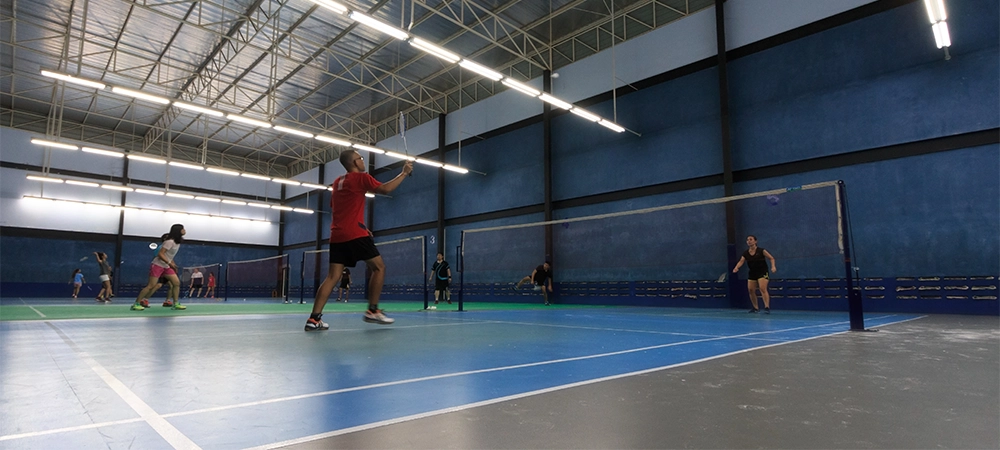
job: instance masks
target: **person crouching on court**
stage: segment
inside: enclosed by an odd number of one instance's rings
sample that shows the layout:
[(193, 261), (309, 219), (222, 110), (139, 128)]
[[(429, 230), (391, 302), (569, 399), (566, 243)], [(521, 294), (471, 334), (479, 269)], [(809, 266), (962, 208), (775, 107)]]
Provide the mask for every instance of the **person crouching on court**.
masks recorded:
[(186, 231), (182, 224), (174, 224), (170, 230), (168, 238), (163, 242), (151, 264), (149, 278), (147, 286), (141, 290), (130, 310), (140, 311), (145, 309), (141, 302), (149, 297), (156, 289), (157, 281), (161, 276), (165, 276), (170, 285), (167, 295), (167, 299), (162, 305), (166, 307), (171, 307), (176, 310), (183, 310), (187, 308), (179, 303), (180, 281), (177, 275), (179, 269), (174, 260)]
[(550, 305), (549, 296), (553, 291), (552, 286), (552, 267), (550, 262), (546, 261), (543, 265), (537, 266), (534, 270), (531, 275), (525, 277), (518, 282), (514, 288), (514, 290), (520, 289), (522, 285), (529, 282), (533, 282), (535, 291), (541, 291), (543, 296), (544, 303), (545, 307)]
[(354, 150), (348, 149), (340, 153), (340, 161), (347, 172), (332, 183), (333, 192), (330, 201), (332, 218), (330, 235), (329, 266), (327, 276), (317, 291), (312, 312), (305, 324), (304, 331), (316, 331), (329, 329), (329, 325), (322, 321), (322, 312), (345, 267), (354, 267), (359, 260), (364, 261), (370, 272), (368, 308), (363, 317), (364, 322), (388, 325), (395, 321), (387, 316), (377, 307), (384, 281), (386, 266), (376, 247), (371, 233), (365, 225), (364, 214), (367, 192), (386, 195), (394, 191), (413, 170), (412, 162), (405, 161), (400, 174), (383, 184), (367, 173), (364, 158)]
[(770, 315), (770, 297), (767, 289), (769, 280), (768, 267), (765, 258), (770, 261), (770, 265), (772, 273), (777, 271), (774, 257), (764, 249), (757, 246), (757, 238), (753, 235), (749, 235), (746, 241), (749, 249), (744, 252), (732, 272), (737, 273), (741, 266), (746, 262), (749, 270), (748, 281), (748, 290), (752, 305), (752, 309), (748, 313), (759, 313), (756, 290), (759, 289), (764, 302), (765, 313)]

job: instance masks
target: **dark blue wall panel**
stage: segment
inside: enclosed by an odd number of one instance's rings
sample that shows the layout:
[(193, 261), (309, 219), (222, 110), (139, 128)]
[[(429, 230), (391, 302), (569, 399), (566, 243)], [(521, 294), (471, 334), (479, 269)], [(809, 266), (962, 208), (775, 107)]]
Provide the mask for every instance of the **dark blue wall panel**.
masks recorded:
[[(718, 77), (716, 69), (706, 70), (620, 97), (617, 101), (618, 121), (633, 128), (641, 137), (628, 132), (616, 133), (571, 114), (565, 114), (553, 120), (553, 198), (558, 200), (703, 176), (718, 173), (722, 170), (721, 144), (718, 107)], [(587, 108), (606, 117), (614, 117), (614, 101), (608, 101)]]
[(949, 3), (949, 25), (963, 33), (956, 34), (951, 60), (944, 60), (942, 51), (934, 47), (922, 2), (917, 2), (730, 62), (730, 82), (734, 168), (738, 170), (992, 128), (1000, 126), (1000, 60), (998, 56), (997, 1)]
[[(536, 204), (543, 202), (544, 178), (542, 161), (542, 124), (536, 124), (486, 140), (463, 146), (461, 150), (461, 165), (486, 173), (486, 175), (471, 173), (457, 177), (450, 177), (446, 184), (445, 201), (445, 217), (458, 217)], [(459, 150), (448, 152), (448, 161), (456, 165)]]

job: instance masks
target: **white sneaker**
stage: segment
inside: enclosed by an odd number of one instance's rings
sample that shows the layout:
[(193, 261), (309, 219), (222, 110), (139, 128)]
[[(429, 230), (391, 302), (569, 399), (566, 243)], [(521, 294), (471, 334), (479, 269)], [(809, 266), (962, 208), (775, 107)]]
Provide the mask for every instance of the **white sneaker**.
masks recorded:
[(305, 331), (321, 331), (329, 329), (329, 324), (324, 322), (321, 318), (316, 319), (308, 318), (304, 328)]
[(364, 313), (364, 322), (386, 325), (394, 323), (394, 319), (386, 317), (381, 309), (373, 312), (374, 311), (368, 310)]

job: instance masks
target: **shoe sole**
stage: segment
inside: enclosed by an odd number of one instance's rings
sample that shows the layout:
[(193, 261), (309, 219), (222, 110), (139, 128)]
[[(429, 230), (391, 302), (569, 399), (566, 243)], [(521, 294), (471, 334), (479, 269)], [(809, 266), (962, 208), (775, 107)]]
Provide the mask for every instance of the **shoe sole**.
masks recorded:
[(363, 320), (368, 323), (370, 323), (382, 325), (390, 325), (394, 323), (394, 319), (393, 321), (383, 321), (376, 319), (372, 319), (364, 316)]

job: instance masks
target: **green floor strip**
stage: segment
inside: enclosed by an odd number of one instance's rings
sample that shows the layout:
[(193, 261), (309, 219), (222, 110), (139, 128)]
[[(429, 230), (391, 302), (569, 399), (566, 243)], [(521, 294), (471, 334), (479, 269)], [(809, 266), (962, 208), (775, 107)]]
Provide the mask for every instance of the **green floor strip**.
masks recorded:
[[(311, 302), (304, 304), (225, 302), (227, 303), (185, 303), (187, 310), (175, 310), (155, 304), (143, 311), (133, 311), (129, 309), (131, 303), (122, 303), (83, 305), (8, 305), (0, 306), (0, 321), (87, 319), (153, 317), (209, 316), (218, 315), (274, 314), (295, 314), (308, 315), (312, 307)], [(600, 308), (604, 306), (560, 305), (544, 306), (540, 304), (512, 303), (470, 302), (464, 305), (465, 311), (502, 310), (554, 309), (571, 307), (576, 308)], [(423, 302), (399, 302), (387, 301), (379, 305), (390, 314), (394, 312), (424, 312), (430, 314), (435, 313), (458, 312), (457, 302), (450, 305), (440, 303), (435, 310), (423, 310)], [(367, 305), (362, 302), (344, 304), (331, 302), (324, 309), (324, 314), (349, 313), (362, 313)]]

